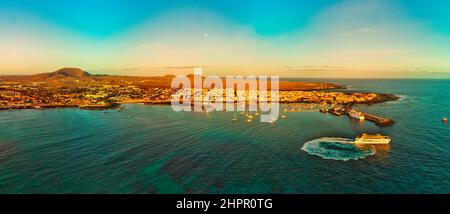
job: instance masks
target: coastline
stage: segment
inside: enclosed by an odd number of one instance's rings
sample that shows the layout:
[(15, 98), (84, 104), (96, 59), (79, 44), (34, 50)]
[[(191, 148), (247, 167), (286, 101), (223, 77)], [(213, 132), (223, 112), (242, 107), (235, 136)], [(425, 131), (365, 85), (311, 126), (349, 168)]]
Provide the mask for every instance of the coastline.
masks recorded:
[[(104, 76), (92, 75), (80, 69), (72, 68), (64, 68), (54, 72), (23, 76), (10, 76), (0, 78), (0, 110), (17, 109), (79, 108), (86, 110), (99, 110), (116, 108), (125, 103), (139, 103), (147, 105), (171, 105), (171, 97), (179, 90), (171, 87), (171, 82), (175, 75), (169, 75), (154, 77), (119, 76)], [(397, 100), (398, 96), (390, 94), (359, 92), (349, 92), (341, 91), (345, 86), (336, 83), (311, 81), (307, 82), (301, 81), (279, 81), (279, 92), (275, 101), (281, 103), (310, 103), (333, 106), (337, 105), (346, 106), (358, 104), (374, 104)], [(228, 99), (230, 94), (234, 102), (246, 102), (263, 100), (258, 95), (248, 93), (247, 85), (243, 97), (235, 87), (231, 95), (228, 90), (220, 91), (215, 88), (203, 88), (202, 93), (198, 94), (191, 87), (192, 100), (210, 100), (214, 102), (216, 96)], [(263, 102), (271, 102), (272, 97), (268, 96)], [(193, 75), (187, 75), (190, 81), (193, 81)], [(270, 83), (266, 89), (270, 91)], [(178, 99), (182, 100), (181, 95)]]
[[(64, 105), (65, 104), (45, 105), (34, 105), (12, 106), (6, 106), (0, 107), (0, 110), (10, 110), (33, 109), (43, 109), (66, 108), (78, 108), (84, 110), (99, 110), (114, 109), (119, 107), (123, 104), (133, 104), (156, 105), (170, 105), (172, 100), (146, 100), (144, 101), (127, 101), (117, 102), (106, 104), (101, 104), (79, 105), (70, 104)], [(395, 101), (400, 99), (400, 97), (396, 95), (392, 94), (376, 94), (378, 97), (372, 100), (360, 101), (341, 103), (335, 103), (338, 104), (344, 104), (349, 106), (361, 104), (378, 104), (386, 102)], [(307, 103), (312, 104), (323, 104), (327, 100), (319, 100), (315, 101), (309, 100), (310, 101), (300, 100), (291, 100), (285, 101), (270, 101), (273, 102), (277, 102), (283, 104)], [(237, 103), (240, 101), (233, 101), (233, 103)], [(247, 103), (250, 101), (241, 101)], [(255, 102), (260, 103), (260, 100)], [(347, 95), (351, 95), (349, 92)], [(221, 103), (227, 103), (225, 101)]]

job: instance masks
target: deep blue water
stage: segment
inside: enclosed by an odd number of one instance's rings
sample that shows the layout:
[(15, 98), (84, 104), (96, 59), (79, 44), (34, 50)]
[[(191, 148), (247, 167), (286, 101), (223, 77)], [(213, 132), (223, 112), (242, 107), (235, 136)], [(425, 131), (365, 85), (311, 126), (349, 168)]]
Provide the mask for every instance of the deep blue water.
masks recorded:
[[(234, 113), (227, 112), (199, 113), (175, 112), (168, 106), (125, 105), (123, 110), (90, 111), (75, 109), (27, 110), (0, 111), (0, 193), (450, 193), (450, 124), (441, 123), (442, 117), (450, 117), (450, 80), (332, 80), (351, 87), (347, 90), (370, 91), (402, 95), (402, 100), (367, 106), (356, 106), (355, 108), (393, 118), (397, 123), (393, 126), (381, 128), (369, 122), (359, 123), (344, 116), (340, 117), (316, 112), (289, 112), (286, 119), (280, 119), (274, 124), (259, 123), (255, 120), (249, 124), (241, 115), (237, 123), (230, 122)], [(353, 138), (362, 132), (379, 133), (393, 137), (391, 145), (357, 150), (351, 146), (317, 141), (321, 138)], [(302, 149), (306, 142), (316, 142), (309, 145), (312, 149), (310, 153)], [(349, 156), (346, 161), (323, 158)]]

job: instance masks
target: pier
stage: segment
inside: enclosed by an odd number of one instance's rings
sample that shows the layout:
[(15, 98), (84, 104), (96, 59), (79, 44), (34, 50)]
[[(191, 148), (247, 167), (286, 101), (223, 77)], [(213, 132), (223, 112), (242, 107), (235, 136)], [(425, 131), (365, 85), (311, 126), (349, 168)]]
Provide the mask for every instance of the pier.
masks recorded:
[[(364, 117), (364, 119), (375, 123), (376, 125), (381, 126), (389, 126), (394, 124), (396, 122), (395, 121), (389, 118), (384, 118), (386, 117), (379, 116), (372, 114), (361, 112), (361, 113)], [(332, 108), (328, 109), (324, 108), (320, 109), (320, 112), (325, 113), (330, 113), (336, 116), (346, 115), (350, 116), (349, 113), (352, 109), (350, 105), (349, 105), (342, 108)]]
[[(381, 126), (389, 126), (394, 124), (395, 122), (394, 120), (380, 116), (372, 114), (361, 112), (362, 116), (363, 115), (365, 120), (371, 121), (375, 123), (376, 125)], [(351, 111), (353, 106), (349, 105), (345, 107), (345, 110), (346, 114), (350, 116), (349, 113), (350, 109)]]
[(365, 119), (370, 121), (375, 122), (376, 125), (381, 126), (389, 126), (394, 124), (395, 122), (394, 120), (371, 114), (365, 113), (363, 113)]

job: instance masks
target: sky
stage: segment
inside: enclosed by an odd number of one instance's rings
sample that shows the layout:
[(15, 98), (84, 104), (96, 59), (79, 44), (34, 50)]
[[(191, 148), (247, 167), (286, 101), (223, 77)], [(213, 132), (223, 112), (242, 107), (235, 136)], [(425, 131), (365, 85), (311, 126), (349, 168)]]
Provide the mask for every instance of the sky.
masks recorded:
[(205, 74), (224, 75), (278, 75), (283, 77), (400, 78), (450, 78), (450, 1), (432, 0), (252, 0), (193, 1), (151, 0), (64, 0), (0, 0), (0, 74), (30, 74), (54, 71), (62, 67), (78, 67), (95, 74), (137, 75), (144, 76), (192, 73), (193, 67), (202, 67)]

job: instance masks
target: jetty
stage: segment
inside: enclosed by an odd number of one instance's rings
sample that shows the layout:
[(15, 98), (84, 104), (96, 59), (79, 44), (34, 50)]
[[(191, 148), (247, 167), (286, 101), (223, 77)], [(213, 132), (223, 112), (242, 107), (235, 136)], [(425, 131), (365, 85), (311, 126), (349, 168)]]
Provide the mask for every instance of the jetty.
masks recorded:
[[(380, 116), (372, 114), (361, 112), (360, 112), (364, 117), (365, 120), (371, 121), (375, 123), (376, 125), (381, 126), (389, 126), (394, 124), (395, 122), (394, 120)], [(345, 105), (345, 110), (346, 114), (350, 116), (349, 113), (352, 109), (352, 105), (347, 105), (346, 107)]]
[[(364, 117), (364, 119), (375, 123), (376, 125), (381, 126), (389, 126), (394, 124), (395, 122), (394, 120), (380, 116), (372, 114), (361, 112), (361, 113)], [(342, 108), (329, 108), (331, 109), (323, 108), (319, 110), (319, 111), (323, 113), (330, 113), (336, 116), (346, 115), (350, 116), (349, 113), (352, 110), (351, 105), (348, 105)]]
[(389, 126), (394, 124), (395, 122), (394, 120), (371, 114), (365, 113), (361, 113), (364, 115), (365, 119), (374, 122), (376, 125), (381, 126)]

